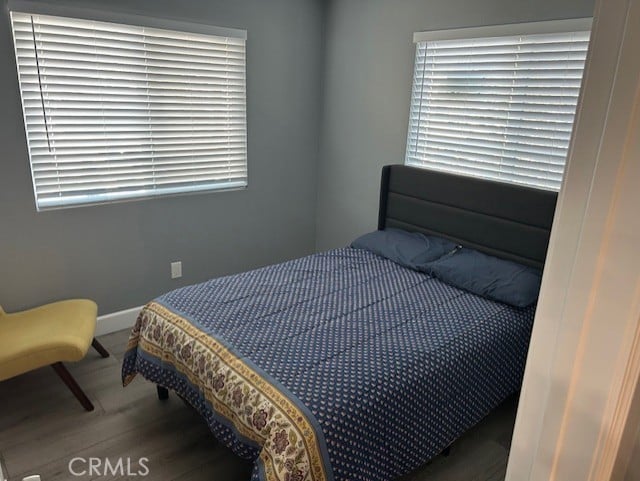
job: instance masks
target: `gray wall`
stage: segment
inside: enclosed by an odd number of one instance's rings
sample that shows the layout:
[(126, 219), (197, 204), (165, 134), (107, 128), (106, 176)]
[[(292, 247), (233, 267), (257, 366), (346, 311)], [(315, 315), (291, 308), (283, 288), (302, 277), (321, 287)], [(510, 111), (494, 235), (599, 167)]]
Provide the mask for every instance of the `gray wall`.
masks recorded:
[[(303, 255), (314, 250), (346, 245), (355, 235), (375, 228), (379, 175), (382, 164), (403, 162), (413, 61), (412, 32), (422, 30), (585, 16), (592, 14), (592, 0), (191, 0), (111, 0), (108, 9), (248, 29), (248, 71), (249, 189), (241, 191), (203, 194), (36, 213), (32, 191), (6, 3), (0, 16), (0, 99), (0, 296), (0, 304), (10, 311), (65, 297), (89, 297), (98, 300), (101, 314), (136, 306), (167, 290), (190, 283)], [(183, 260), (184, 278), (174, 281), (169, 278), (169, 261)], [(65, 0), (64, 4), (105, 8), (100, 0)]]
[(404, 162), (414, 50), (412, 35), (414, 31), (592, 16), (594, 0), (329, 0), (327, 16), (325, 55), (324, 110), (318, 180), (317, 229), (317, 246), (319, 250), (345, 245), (356, 236), (376, 228), (380, 169), (384, 164)]
[[(0, 146), (0, 303), (9, 311), (64, 297), (88, 297), (97, 300), (102, 314), (139, 305), (159, 294), (178, 286), (310, 253), (314, 246), (317, 153), (321, 100), (324, 6), (321, 0), (195, 0), (189, 1), (149, 0), (110, 0), (108, 9), (247, 29), (249, 188), (242, 191), (203, 194), (36, 213), (31, 183), (8, 14), (5, 1), (0, 16)], [(169, 278), (169, 262), (182, 259), (184, 277), (176, 282)], [(64, 4), (105, 8), (106, 2), (69, 0)]]

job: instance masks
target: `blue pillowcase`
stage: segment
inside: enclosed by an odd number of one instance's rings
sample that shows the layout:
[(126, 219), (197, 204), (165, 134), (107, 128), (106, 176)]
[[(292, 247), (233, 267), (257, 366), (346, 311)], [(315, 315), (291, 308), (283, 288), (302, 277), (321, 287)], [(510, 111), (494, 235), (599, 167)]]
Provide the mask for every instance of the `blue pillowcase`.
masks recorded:
[(537, 269), (487, 255), (471, 249), (462, 248), (453, 254), (442, 258), (429, 264), (426, 271), (440, 280), (454, 286), (484, 297), (518, 307), (526, 307), (534, 303), (538, 297), (541, 281), (541, 272)]
[(389, 228), (384, 230), (375, 231), (364, 235), (352, 242), (351, 247), (360, 249), (364, 249), (404, 266), (415, 270), (426, 271), (429, 263), (449, 253), (455, 248), (456, 244), (448, 240), (415, 232), (409, 232), (398, 229)]
[(367, 250), (408, 268), (429, 274), (448, 284), (486, 298), (521, 308), (529, 306), (537, 300), (541, 282), (541, 272), (537, 269), (484, 254), (475, 250), (459, 247), (454, 242), (438, 237), (390, 228), (382, 231), (376, 231), (363, 235), (352, 242), (351, 247)]

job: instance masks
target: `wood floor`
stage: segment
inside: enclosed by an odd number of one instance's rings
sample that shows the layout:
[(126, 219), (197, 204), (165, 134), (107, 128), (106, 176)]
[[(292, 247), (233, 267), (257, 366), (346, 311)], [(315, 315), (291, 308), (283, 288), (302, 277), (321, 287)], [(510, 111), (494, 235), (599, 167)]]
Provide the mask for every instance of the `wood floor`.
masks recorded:
[[(18, 480), (29, 474), (40, 474), (43, 481), (78, 479), (82, 480), (143, 479), (139, 476), (90, 476), (74, 477), (69, 473), (68, 462), (75, 457), (108, 457), (114, 462), (120, 457), (133, 459), (133, 472), (139, 468), (136, 462), (140, 457), (148, 457), (149, 479), (156, 481), (246, 481), (250, 478), (251, 466), (217, 443), (202, 420), (173, 394), (167, 402), (158, 402), (155, 387), (139, 377), (124, 390), (120, 381), (120, 363), (128, 332), (121, 331), (99, 338), (112, 356), (103, 360), (93, 349), (81, 363), (67, 365), (96, 407), (93, 412), (85, 412), (50, 367), (46, 368), (0, 383), (0, 453), (4, 457), (11, 481)], [(453, 445), (449, 457), (439, 456), (413, 474), (404, 477), (402, 481), (496, 481), (504, 479), (509, 444), (515, 416), (516, 400), (510, 399)]]

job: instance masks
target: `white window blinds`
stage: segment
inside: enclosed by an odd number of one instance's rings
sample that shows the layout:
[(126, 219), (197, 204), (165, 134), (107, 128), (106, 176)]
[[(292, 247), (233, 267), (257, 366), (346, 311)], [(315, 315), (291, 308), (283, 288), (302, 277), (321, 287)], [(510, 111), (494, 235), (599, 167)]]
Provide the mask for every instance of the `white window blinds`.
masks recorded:
[[(406, 157), (406, 164), (559, 191), (570, 140), (589, 39), (589, 30), (520, 35), (476, 36), (464, 39), (464, 30), (459, 30), (441, 40), (434, 39), (438, 34), (416, 34), (417, 44)], [(517, 24), (507, 29), (513, 31)]]
[(242, 187), (247, 185), (245, 63), (245, 36), (220, 36), (71, 18), (11, 12), (19, 81), (37, 208), (41, 209), (167, 194)]

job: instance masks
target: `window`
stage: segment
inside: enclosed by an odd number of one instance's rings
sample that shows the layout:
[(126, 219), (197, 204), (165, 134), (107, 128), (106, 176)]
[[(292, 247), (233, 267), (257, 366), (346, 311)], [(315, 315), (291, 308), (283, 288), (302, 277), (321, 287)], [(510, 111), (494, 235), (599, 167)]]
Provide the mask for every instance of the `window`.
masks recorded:
[(419, 33), (414, 36), (417, 44), (406, 156), (406, 164), (559, 191), (571, 135), (589, 39), (591, 19), (572, 20)]
[[(242, 187), (247, 185), (245, 62), (245, 32), (176, 22), (167, 25), (181, 28), (169, 29), (11, 11), (18, 74), (37, 210), (159, 195)], [(214, 31), (215, 35), (197, 30)]]

